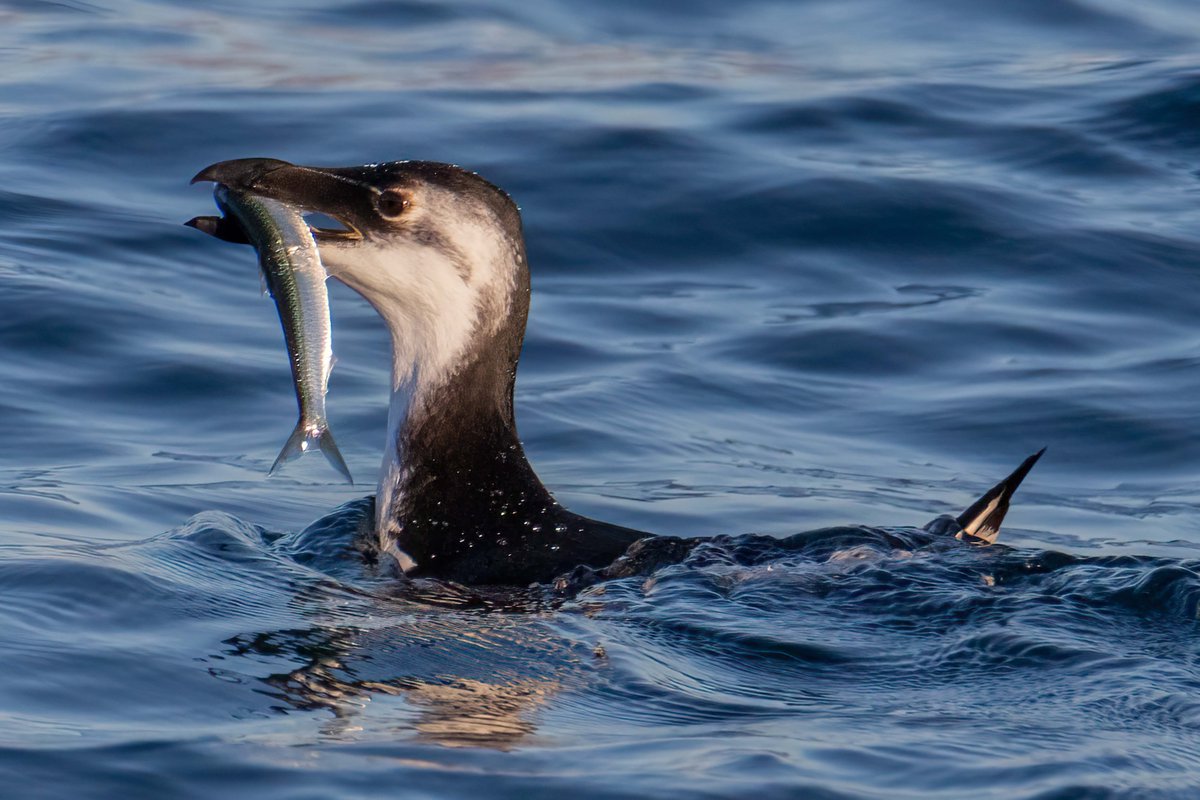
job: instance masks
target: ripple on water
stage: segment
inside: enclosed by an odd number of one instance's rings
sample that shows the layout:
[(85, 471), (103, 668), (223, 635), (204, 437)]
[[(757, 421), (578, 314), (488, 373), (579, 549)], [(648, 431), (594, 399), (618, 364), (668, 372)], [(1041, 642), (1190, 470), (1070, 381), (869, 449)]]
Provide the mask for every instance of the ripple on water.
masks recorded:
[[(265, 2), (217, 7), (152, 0), (16, 2), (0, 8), (0, 406), (6, 429), (0, 456), (0, 629), (7, 677), (0, 684), (0, 781), (30, 797), (639, 797), (989, 798), (1192, 797), (1199, 758), (1198, 655), (1196, 283), (1197, 7), (1172, 0), (1120, 4), (1098, 0), (590, 3)], [(272, 304), (260, 300), (251, 253), (203, 238), (178, 223), (212, 208), (206, 189), (185, 183), (205, 163), (253, 154), (333, 165), (411, 157), (458, 161), (510, 189), (525, 214), (534, 284), (532, 329), (516, 392), (525, 443), (547, 483), (576, 509), (659, 533), (768, 532), (715, 539), (681, 560), (642, 558), (573, 597), (398, 581), (363, 558), (349, 534), (370, 508), (307, 462), (268, 482), (262, 477), (293, 422), (294, 399)], [(376, 469), (388, 381), (387, 335), (366, 303), (335, 289), (334, 426), (356, 476)], [(1020, 457), (1051, 445), (1013, 509), (1005, 547), (973, 548), (903, 528), (798, 529), (857, 522), (901, 525), (959, 509)]]
[[(1198, 752), (1176, 740), (1170, 753), (1158, 746), (1162, 735), (1194, 729), (1199, 664), (1189, 645), (1200, 589), (1195, 562), (1129, 557), (1097, 558), (974, 547), (912, 529), (837, 528), (790, 537), (720, 537), (693, 550), (683, 562), (595, 585), (573, 599), (453, 595), (416, 584), (407, 592), (356, 557), (351, 534), (371, 504), (357, 500), (298, 535), (279, 536), (224, 514), (204, 513), (176, 531), (130, 545), (66, 548), (54, 559), (37, 547), (0, 566), (6, 628), (20, 636), (8, 656), (18, 677), (2, 693), (21, 715), (0, 721), (0, 734), (15, 744), (18, 731), (33, 728), (45, 743), (59, 741), (51, 710), (69, 696), (79, 715), (101, 718), (134, 699), (127, 678), (151, 683), (137, 691), (137, 724), (151, 736), (178, 737), (172, 715), (197, 702), (209, 704), (199, 728), (220, 732), (232, 719), (254, 719), (271, 742), (303, 734), (285, 720), (296, 714), (318, 715), (323, 737), (339, 746), (368, 742), (398, 753), (411, 743), (520, 752), (556, 740), (593, 748), (638, 737), (647, 742), (645, 768), (652, 773), (671, 755), (670, 741), (728, 730), (771, 737), (772, 749), (718, 757), (704, 769), (712, 776), (773, 754), (796, 771), (780, 785), (833, 780), (842, 757), (912, 786), (960, 786), (1013, 760), (1034, 758), (1046, 775), (1065, 775), (1081, 763), (1079, 730), (1133, 731), (1129, 753), (1151, 752), (1163, 771), (1179, 770)], [(976, 753), (937, 782), (914, 773), (912, 759), (946, 769), (942, 754), (982, 719), (987, 707), (990, 738), (1001, 725), (1023, 730), (1017, 742)], [(837, 755), (821, 737), (834, 716), (854, 729), (859, 714), (870, 714), (873, 740)], [(885, 730), (907, 737), (894, 759)], [(46, 670), (60, 678), (47, 695)], [(772, 737), (779, 725), (793, 732), (785, 739)], [(165, 635), (188, 646), (161, 647)], [(87, 625), (89, 635), (60, 636)]]

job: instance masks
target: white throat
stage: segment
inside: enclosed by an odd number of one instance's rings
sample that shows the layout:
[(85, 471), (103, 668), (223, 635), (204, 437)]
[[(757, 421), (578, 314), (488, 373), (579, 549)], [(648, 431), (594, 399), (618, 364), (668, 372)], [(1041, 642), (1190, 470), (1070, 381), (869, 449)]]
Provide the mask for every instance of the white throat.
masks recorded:
[(342, 281), (369, 301), (386, 323), (391, 335), (392, 363), (388, 428), (377, 490), (376, 525), (381, 553), (390, 552), (405, 572), (413, 568), (416, 562), (394, 546), (399, 533), (398, 509), (411, 478), (405, 454), (405, 428), (429, 410), (425, 406), (435, 391), (449, 382), (477, 348), (508, 320), (516, 279), (512, 246), (495, 227), (468, 223), (454, 232), (455, 253), (403, 238), (322, 247), (322, 259), (330, 276)]

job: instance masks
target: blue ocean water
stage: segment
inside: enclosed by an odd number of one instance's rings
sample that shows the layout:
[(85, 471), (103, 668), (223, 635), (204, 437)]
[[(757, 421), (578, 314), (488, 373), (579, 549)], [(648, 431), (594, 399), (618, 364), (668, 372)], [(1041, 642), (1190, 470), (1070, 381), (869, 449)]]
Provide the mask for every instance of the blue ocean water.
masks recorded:
[[(0, 2), (0, 524), (0, 780), (19, 798), (621, 797), (1014, 798), (1193, 797), (1200, 786), (1200, 216), (1200, 6), (1184, 0), (752, 0), (740, 3), (502, 1)], [(348, 488), (316, 457), (265, 478), (296, 417), (279, 324), (249, 254), (179, 224), (213, 208), (207, 189), (186, 182), (209, 162), (252, 155), (334, 166), (414, 157), (461, 163), (510, 190), (524, 211), (535, 293), (516, 400), (524, 444), (545, 483), (572, 510), (660, 534), (767, 536), (719, 540), (650, 576), (608, 582), (560, 604), (412, 595), (334, 553), (313, 552), (295, 535), (312, 521), (370, 492), (384, 436), (387, 334), (367, 304), (340, 286), (332, 291), (337, 364), (328, 396), (332, 426), (360, 485)], [(956, 512), (1042, 445), (1050, 449), (1017, 496), (1000, 547), (969, 548), (911, 531), (939, 513)], [(785, 552), (773, 539), (830, 525), (855, 525)]]

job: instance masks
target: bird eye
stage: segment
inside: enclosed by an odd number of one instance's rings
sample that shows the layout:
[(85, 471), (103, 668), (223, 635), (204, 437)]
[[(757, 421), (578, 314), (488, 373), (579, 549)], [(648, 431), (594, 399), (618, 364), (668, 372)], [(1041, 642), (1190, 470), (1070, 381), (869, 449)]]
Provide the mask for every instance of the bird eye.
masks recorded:
[(405, 194), (399, 191), (391, 190), (380, 194), (377, 202), (380, 213), (387, 218), (396, 218), (400, 216), (407, 210), (411, 203), (409, 197)]

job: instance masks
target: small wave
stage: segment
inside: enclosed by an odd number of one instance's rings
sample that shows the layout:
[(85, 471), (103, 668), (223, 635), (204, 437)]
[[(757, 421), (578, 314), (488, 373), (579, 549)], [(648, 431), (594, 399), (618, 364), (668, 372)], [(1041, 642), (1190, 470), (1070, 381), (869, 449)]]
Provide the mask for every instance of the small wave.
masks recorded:
[(1189, 75), (1177, 77), (1167, 88), (1158, 86), (1132, 95), (1111, 104), (1104, 112), (1091, 121), (1093, 126), (1107, 134), (1170, 152), (1181, 150), (1194, 151), (1200, 147), (1200, 132), (1195, 123), (1200, 114), (1200, 79)]

